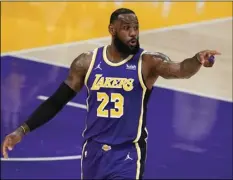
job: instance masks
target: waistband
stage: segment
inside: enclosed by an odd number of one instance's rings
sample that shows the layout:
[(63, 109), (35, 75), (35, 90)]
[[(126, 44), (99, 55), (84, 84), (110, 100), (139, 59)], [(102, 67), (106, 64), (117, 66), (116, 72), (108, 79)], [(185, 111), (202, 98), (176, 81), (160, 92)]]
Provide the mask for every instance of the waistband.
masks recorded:
[[(134, 147), (136, 143), (130, 142), (126, 142), (122, 144), (110, 144), (98, 142), (92, 139), (90, 139), (86, 140), (83, 144), (84, 147), (84, 144), (92, 146), (92, 145), (98, 148), (102, 148), (104, 151), (108, 151), (112, 149), (116, 149), (114, 150), (125, 148), (129, 148), (133, 146)], [(147, 143), (146, 142), (145, 140), (139, 140), (141, 141), (137, 142), (141, 148), (145, 147)]]

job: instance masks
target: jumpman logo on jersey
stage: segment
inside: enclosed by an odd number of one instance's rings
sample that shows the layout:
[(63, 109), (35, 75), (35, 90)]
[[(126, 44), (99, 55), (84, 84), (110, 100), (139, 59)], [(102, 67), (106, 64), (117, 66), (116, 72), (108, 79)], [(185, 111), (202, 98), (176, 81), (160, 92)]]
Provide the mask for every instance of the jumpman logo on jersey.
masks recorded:
[(133, 160), (130, 156), (130, 152), (129, 152), (126, 157), (125, 160), (129, 160), (127, 159), (132, 160)]
[(101, 63), (101, 61), (95, 68), (94, 70), (98, 69), (102, 70), (101, 66), (100, 68)]

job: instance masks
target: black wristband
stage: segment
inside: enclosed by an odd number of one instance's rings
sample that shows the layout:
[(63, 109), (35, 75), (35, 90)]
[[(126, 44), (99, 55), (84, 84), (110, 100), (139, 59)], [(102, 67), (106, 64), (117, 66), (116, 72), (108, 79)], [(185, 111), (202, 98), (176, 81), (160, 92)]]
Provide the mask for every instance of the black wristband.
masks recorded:
[(22, 132), (23, 132), (24, 136), (25, 135), (30, 132), (30, 130), (27, 124), (25, 123), (21, 125), (18, 129)]
[(46, 123), (52, 119), (64, 106), (65, 105), (76, 95), (76, 92), (63, 82), (52, 96), (51, 96), (38, 107), (32, 114), (27, 121), (23, 122), (28, 126), (29, 130), (27, 131), (32, 131)]

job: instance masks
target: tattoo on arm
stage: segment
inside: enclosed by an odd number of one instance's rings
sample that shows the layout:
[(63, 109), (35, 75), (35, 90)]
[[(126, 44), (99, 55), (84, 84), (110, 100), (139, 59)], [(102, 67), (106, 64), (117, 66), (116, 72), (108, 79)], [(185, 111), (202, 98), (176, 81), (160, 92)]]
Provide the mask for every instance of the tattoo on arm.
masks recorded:
[(77, 92), (81, 90), (84, 84), (84, 79), (86, 74), (91, 60), (92, 54), (93, 53), (84, 53), (80, 55), (72, 62), (69, 72), (69, 74), (66, 80), (65, 79), (65, 83), (69, 86), (75, 91)]
[(153, 58), (161, 60), (163, 62), (171, 62), (171, 59), (169, 57), (162, 53), (158, 52), (146, 52), (147, 55), (151, 55), (152, 58), (153, 56)]
[(189, 78), (198, 72), (201, 66), (201, 64), (195, 56), (191, 58), (188, 58), (179, 63), (173, 62), (170, 59), (170, 58), (163, 54), (162, 55), (158, 54), (154, 54), (156, 55), (151, 55), (151, 56), (153, 63), (152, 68), (153, 66), (152, 72), (153, 76), (160, 76), (167, 79), (180, 79)]

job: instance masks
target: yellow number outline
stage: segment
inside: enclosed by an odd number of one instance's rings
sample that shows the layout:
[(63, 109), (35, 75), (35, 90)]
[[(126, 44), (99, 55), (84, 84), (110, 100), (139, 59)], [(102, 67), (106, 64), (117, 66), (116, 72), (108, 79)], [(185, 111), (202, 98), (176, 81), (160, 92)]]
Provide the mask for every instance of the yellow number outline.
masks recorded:
[[(110, 101), (114, 103), (114, 109), (110, 109), (110, 117), (113, 118), (119, 118), (123, 115), (124, 111), (124, 97), (119, 93), (111, 93), (110, 99), (111, 99)], [(106, 93), (100, 92), (98, 92), (97, 95), (97, 101), (102, 101), (97, 109), (97, 116), (100, 117), (109, 117), (109, 110), (106, 110), (105, 108), (109, 102), (109, 97)], [(117, 109), (118, 111), (115, 110)]]

